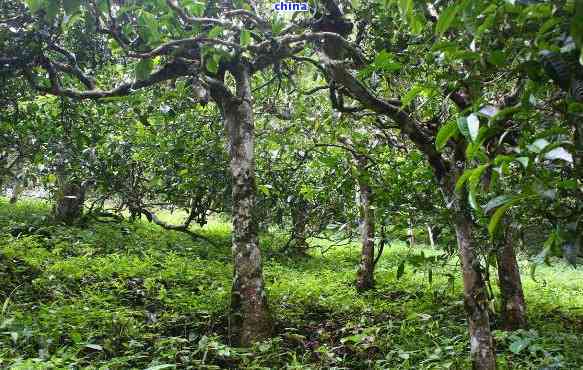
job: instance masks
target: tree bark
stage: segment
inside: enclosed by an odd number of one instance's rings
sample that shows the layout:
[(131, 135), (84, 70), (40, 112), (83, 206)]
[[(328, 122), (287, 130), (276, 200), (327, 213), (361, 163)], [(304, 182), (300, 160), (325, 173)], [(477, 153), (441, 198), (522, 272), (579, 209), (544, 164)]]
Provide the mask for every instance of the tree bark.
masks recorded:
[(499, 283), (502, 304), (501, 311), (502, 327), (506, 330), (515, 330), (526, 327), (526, 306), (521, 281), (521, 277), (513, 245), (512, 234), (512, 225), (506, 227), (504, 238), (499, 246), (496, 254), (497, 260)]
[(14, 185), (12, 189), (10, 200), (10, 204), (16, 204), (20, 196), (25, 189), (23, 184), (21, 180), (16, 180)]
[(293, 235), (293, 252), (299, 255), (306, 255), (308, 246), (306, 239), (306, 230), (308, 213), (307, 204), (305, 200), (299, 199), (297, 203), (293, 206), (292, 211)]
[(434, 239), (432, 228), (428, 223), (427, 225), (428, 237), (430, 244), (430, 245), (432, 249), (435, 248), (435, 244)]
[(254, 146), (254, 126), (249, 68), (245, 65), (239, 62), (237, 68), (232, 71), (236, 81), (236, 96), (224, 93), (220, 101), (229, 142), (230, 168), (232, 179), (232, 208), (233, 226), (232, 251), (234, 262), (234, 272), (231, 299), (230, 330), (238, 345), (247, 346), (254, 342), (268, 338), (273, 330), (262, 273), (261, 255), (258, 243), (258, 227), (255, 209), (256, 197)]
[(412, 217), (409, 217), (408, 222), (408, 227), (407, 234), (409, 247), (414, 247), (415, 245), (415, 240), (413, 220)]
[(56, 194), (55, 204), (53, 210), (53, 217), (55, 221), (62, 222), (66, 224), (73, 224), (79, 220), (83, 213), (83, 209), (85, 198), (85, 187), (75, 181), (69, 181), (63, 176), (59, 176), (59, 188)]
[(362, 247), (361, 258), (357, 275), (357, 289), (361, 291), (367, 290), (373, 288), (374, 284), (374, 230), (375, 226), (374, 213), (372, 206), (373, 195), (367, 178), (363, 176), (366, 172), (366, 157), (357, 158), (357, 164), (359, 171), (359, 180), (360, 202), (360, 209), (362, 225)]
[(463, 274), (464, 300), (468, 321), (470, 340), (470, 347), (473, 369), (482, 370), (496, 369), (496, 359), (490, 325), (488, 309), (488, 297), (484, 279), (477, 256), (472, 235), (473, 224), (466, 206), (462, 199), (458, 198), (456, 209), (454, 213), (454, 222)]

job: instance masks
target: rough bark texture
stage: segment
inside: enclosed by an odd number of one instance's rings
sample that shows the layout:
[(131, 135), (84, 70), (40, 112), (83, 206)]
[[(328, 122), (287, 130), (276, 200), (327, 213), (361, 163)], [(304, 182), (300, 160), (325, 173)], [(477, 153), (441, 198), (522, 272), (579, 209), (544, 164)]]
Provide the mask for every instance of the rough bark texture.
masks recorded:
[(496, 365), (496, 359), (493, 341), (490, 328), (490, 322), (488, 310), (488, 298), (484, 279), (477, 256), (474, 243), (472, 239), (472, 222), (469, 212), (465, 207), (463, 201), (460, 201), (456, 207), (457, 208), (454, 212), (454, 220), (460, 257), (463, 271), (464, 300), (468, 321), (470, 340), (471, 357), (474, 369), (495, 369)]
[(10, 198), (10, 202), (11, 204), (15, 204), (18, 200), (20, 196), (25, 189), (24, 190), (24, 186), (18, 179), (12, 189), (11, 197)]
[(79, 220), (83, 213), (83, 209), (85, 198), (85, 188), (77, 182), (62, 181), (60, 187), (56, 195), (55, 204), (53, 211), (53, 216), (56, 221), (68, 224), (72, 224)]
[[(374, 216), (374, 211), (371, 206), (373, 193), (365, 177), (359, 178), (360, 204), (360, 209), (362, 225), (362, 246), (361, 259), (357, 275), (357, 288), (360, 290), (366, 290), (371, 289), (374, 285), (374, 229), (375, 225)], [(363, 158), (358, 161), (358, 166), (361, 173), (365, 171), (366, 163)]]
[(520, 273), (513, 245), (512, 232), (512, 228), (510, 224), (506, 229), (503, 241), (498, 247), (497, 254), (497, 259), (499, 283), (502, 304), (501, 311), (502, 327), (506, 330), (514, 330), (526, 327), (526, 306), (521, 281)]
[(303, 200), (299, 200), (296, 205), (292, 209), (293, 235), (293, 252), (300, 255), (306, 255), (308, 246), (306, 239), (306, 228), (307, 224), (308, 212), (307, 203)]
[(258, 241), (257, 231), (258, 227), (255, 212), (256, 193), (254, 147), (254, 124), (251, 103), (251, 93), (248, 68), (242, 64), (234, 73), (237, 96), (227, 96), (220, 100), (229, 141), (230, 167), (232, 179), (232, 193), (233, 203), (232, 207), (233, 227), (232, 252), (234, 260), (234, 272), (231, 301), (230, 330), (239, 345), (246, 346), (269, 337), (272, 329), (272, 323), (267, 301), (267, 297), (262, 276), (261, 257)]
[(414, 230), (413, 219), (411, 218), (409, 218), (408, 223), (408, 228), (407, 233), (408, 243), (409, 247), (414, 247), (415, 245), (415, 237)]
[[(487, 307), (487, 297), (484, 281), (472, 240), (472, 222), (469, 212), (462, 205), (466, 203), (466, 199), (454, 193), (455, 182), (464, 168), (456, 168), (465, 162), (465, 147), (460, 145), (455, 151), (455, 162), (450, 162), (445, 160), (436, 148), (434, 142), (434, 137), (428, 136), (422, 128), (423, 124), (415, 119), (411, 114), (401, 107), (400, 101), (381, 99), (374, 94), (345, 67), (345, 63), (341, 63), (337, 61), (343, 59), (342, 46), (330, 38), (324, 38), (323, 49), (325, 56), (321, 58), (331, 79), (341, 86), (354, 99), (359, 101), (362, 106), (377, 113), (387, 116), (398, 125), (402, 133), (408, 137), (425, 156), (433, 170), (436, 179), (444, 192), (446, 204), (454, 218), (460, 256), (462, 263), (465, 299), (471, 343), (471, 355), (474, 369), (494, 369), (496, 365)], [(326, 2), (336, 12), (328, 11), (335, 22), (349, 22), (344, 20), (338, 6), (334, 6), (334, 1), (330, 0)], [(325, 30), (345, 34), (332, 28)]]

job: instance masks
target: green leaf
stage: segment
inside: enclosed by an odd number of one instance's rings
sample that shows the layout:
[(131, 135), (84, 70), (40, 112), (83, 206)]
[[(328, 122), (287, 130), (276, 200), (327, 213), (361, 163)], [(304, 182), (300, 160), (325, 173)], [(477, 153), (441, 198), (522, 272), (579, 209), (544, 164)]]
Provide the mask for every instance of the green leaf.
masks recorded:
[(103, 351), (103, 347), (101, 345), (95, 344), (86, 344), (85, 347), (88, 348), (93, 349), (97, 351)]
[(146, 59), (144, 59), (137, 63), (135, 70), (135, 79), (138, 80), (143, 80), (147, 78), (150, 74), (153, 68), (153, 60), (150, 58)]
[(399, 279), (403, 276), (405, 268), (405, 260), (402, 260), (399, 265), (397, 270), (397, 274), (396, 278)]
[(440, 128), (436, 136), (436, 147), (439, 151), (446, 145), (448, 140), (459, 132), (457, 123), (454, 121), (450, 121)]
[(280, 17), (274, 17), (274, 18), (271, 25), (273, 35), (277, 35), (284, 29), (286, 24), (284, 20)]
[(459, 178), (456, 182), (455, 188), (456, 192), (460, 192), (463, 188), (465, 183), (473, 173), (474, 169), (467, 169)]
[(464, 137), (469, 138), (470, 136), (467, 119), (467, 117), (460, 117), (457, 119), (457, 123), (459, 131)]
[(544, 150), (545, 147), (550, 144), (546, 139), (544, 139), (540, 138), (540, 139), (535, 140), (532, 144), (528, 145), (528, 149), (533, 152), (538, 153), (539, 153)]
[(413, 8), (413, 0), (399, 0), (399, 8), (401, 12), (402, 16), (406, 17), (407, 18), (412, 14)]
[(571, 153), (570, 153), (562, 147), (557, 147), (550, 150), (544, 154), (544, 158), (549, 160), (553, 160), (560, 159), (565, 161), (569, 163), (573, 163), (573, 157)]
[(176, 368), (176, 365), (174, 364), (160, 364), (162, 365), (158, 365), (146, 368), (145, 370), (156, 370), (171, 369)]
[(223, 30), (223, 28), (219, 26), (215, 26), (209, 31), (208, 36), (210, 38), (215, 38), (221, 35)]
[(220, 61), (213, 57), (209, 58), (208, 59), (206, 65), (208, 71), (214, 74), (218, 72), (219, 62)]
[(241, 31), (240, 38), (240, 43), (241, 47), (245, 47), (250, 44), (251, 38), (251, 34), (249, 30), (245, 30), (245, 29)]
[(490, 165), (488, 162), (487, 164), (483, 164), (475, 168), (472, 172), (468, 180), (470, 190), (472, 191), (476, 190), (482, 176), (484, 172)]
[(394, 58), (392, 54), (385, 50), (383, 50), (377, 54), (374, 60), (373, 65), (377, 70), (382, 70), (386, 72), (393, 72), (399, 70), (403, 66), (399, 63), (394, 61)]
[(510, 202), (503, 205), (496, 210), (492, 216), (488, 225), (488, 229), (490, 237), (493, 237), (496, 231), (501, 219), (504, 215), (508, 208), (510, 208), (513, 204), (513, 202)]
[(506, 195), (500, 195), (490, 200), (484, 207), (484, 213), (488, 213), (492, 210), (500, 206), (505, 204), (514, 199), (514, 196)]
[(468, 130), (471, 140), (475, 141), (478, 136), (480, 125), (479, 119), (476, 114), (473, 113), (468, 116), (466, 121), (467, 123)]
[(523, 350), (528, 347), (529, 343), (530, 343), (530, 339), (526, 338), (521, 338), (511, 343), (509, 347), (510, 351), (516, 354), (518, 354)]
[(66, 13), (66, 14), (70, 15), (75, 13), (79, 10), (80, 4), (80, 0), (63, 0), (63, 7)]
[(146, 11), (141, 11), (138, 17), (139, 33), (144, 39), (147, 43), (156, 43), (160, 41), (160, 34), (158, 30), (158, 21), (154, 15)]
[(480, 208), (480, 207), (476, 199), (476, 194), (474, 189), (471, 189), (468, 194), (468, 199), (471, 207), (475, 210), (479, 210)]
[(529, 159), (528, 157), (517, 157), (516, 160), (517, 161), (522, 165), (524, 169), (528, 169)]
[(26, 4), (32, 13), (35, 13), (43, 7), (43, 0), (26, 0)]
[(448, 30), (452, 24), (455, 19), (458, 12), (460, 8), (459, 8), (458, 4), (453, 4), (442, 11), (439, 17), (438, 21), (436, 25), (436, 34), (440, 36)]
[(491, 52), (491, 53), (488, 57), (488, 62), (498, 67), (503, 66), (505, 63), (506, 59), (506, 55), (503, 51), (499, 50), (495, 50)]
[(60, 5), (58, 1), (56, 0), (48, 0), (45, 17), (49, 22), (52, 22), (55, 18), (59, 10)]
[(199, 17), (203, 15), (205, 7), (205, 4), (199, 1), (195, 1), (187, 5), (185, 5), (189, 12), (195, 16)]
[(420, 93), (424, 91), (424, 87), (421, 85), (414, 85), (401, 99), (403, 106), (408, 106)]

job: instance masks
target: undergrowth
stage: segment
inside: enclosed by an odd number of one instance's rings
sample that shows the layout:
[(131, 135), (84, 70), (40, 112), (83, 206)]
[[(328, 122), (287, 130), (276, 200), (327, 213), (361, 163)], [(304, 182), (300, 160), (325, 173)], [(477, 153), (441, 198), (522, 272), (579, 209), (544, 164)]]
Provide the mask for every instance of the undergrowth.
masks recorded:
[[(330, 248), (323, 254), (323, 249), (313, 248), (309, 258), (293, 258), (277, 252), (285, 242), (285, 235), (275, 232), (262, 234), (261, 243), (264, 254), (264, 271), (270, 302), (276, 322), (276, 332), (273, 338), (246, 349), (230, 346), (227, 315), (232, 271), (230, 259), (230, 226), (217, 219), (198, 231), (217, 245), (192, 240), (188, 235), (164, 230), (146, 221), (112, 223), (91, 221), (80, 227), (67, 227), (47, 222), (48, 206), (38, 201), (22, 201), (13, 206), (0, 198), (0, 367), (12, 369), (66, 369), (267, 368), (318, 369), (322, 368), (375, 369), (464, 369), (469, 367), (469, 347), (460, 282), (455, 259), (448, 266), (434, 267), (430, 282), (426, 270), (413, 271), (408, 267), (401, 278), (397, 279), (398, 266), (407, 253), (421, 253), (421, 247), (412, 251), (398, 243), (388, 247), (376, 268), (376, 289), (361, 295), (353, 288), (359, 250), (356, 246)], [(495, 330), (499, 368), (583, 368), (583, 271), (557, 262), (551, 267), (539, 267), (536, 281), (525, 275), (523, 281), (528, 307), (530, 329), (509, 333)], [(522, 261), (523, 270), (528, 271), (527, 261)], [(440, 253), (424, 249), (424, 253)]]

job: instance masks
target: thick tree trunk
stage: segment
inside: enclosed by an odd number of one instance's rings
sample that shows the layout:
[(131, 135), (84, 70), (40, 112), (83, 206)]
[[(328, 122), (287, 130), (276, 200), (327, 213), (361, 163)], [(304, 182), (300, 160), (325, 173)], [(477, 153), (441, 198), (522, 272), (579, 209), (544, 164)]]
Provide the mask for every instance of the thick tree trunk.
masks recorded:
[(505, 231), (504, 239), (500, 244), (497, 251), (497, 259), (499, 284), (502, 302), (501, 312), (502, 326), (505, 330), (514, 330), (526, 327), (526, 306), (521, 281), (521, 277), (513, 245), (512, 234), (512, 228), (509, 224)]
[(305, 200), (301, 199), (293, 206), (292, 211), (293, 235), (293, 253), (300, 255), (306, 255), (308, 246), (306, 239), (306, 231), (308, 212), (307, 204)]
[(474, 369), (485, 370), (496, 369), (496, 359), (490, 325), (488, 309), (488, 298), (485, 283), (472, 237), (472, 222), (469, 212), (465, 207), (462, 199), (458, 199), (458, 208), (454, 213), (454, 222), (463, 274), (464, 296), (465, 307), (468, 319), (471, 356)]
[(72, 224), (79, 220), (83, 213), (83, 209), (85, 198), (85, 188), (77, 182), (72, 181), (68, 181), (61, 177), (59, 187), (56, 194), (55, 205), (53, 209), (53, 217), (56, 221), (68, 224)]
[(255, 212), (256, 193), (254, 147), (254, 124), (251, 104), (252, 100), (248, 68), (240, 63), (235, 73), (237, 96), (227, 95), (220, 99), (230, 146), (230, 170), (232, 178), (232, 193), (233, 203), (232, 207), (233, 227), (232, 252), (234, 260), (234, 272), (231, 301), (230, 330), (239, 345), (247, 346), (254, 342), (268, 338), (271, 333), (272, 325), (262, 273), (260, 250), (258, 244), (258, 227)]
[(10, 203), (13, 204), (17, 203), (18, 200), (20, 196), (25, 189), (24, 186), (20, 180), (16, 180), (15, 184), (13, 187), (11, 192)]
[[(362, 246), (361, 259), (357, 275), (357, 289), (361, 291), (371, 289), (374, 285), (374, 226), (375, 228), (374, 212), (372, 205), (373, 194), (369, 184), (364, 176), (359, 179), (360, 203), (360, 208), (362, 227)], [(357, 159), (359, 170), (362, 175), (365, 171), (366, 163), (365, 157)]]

